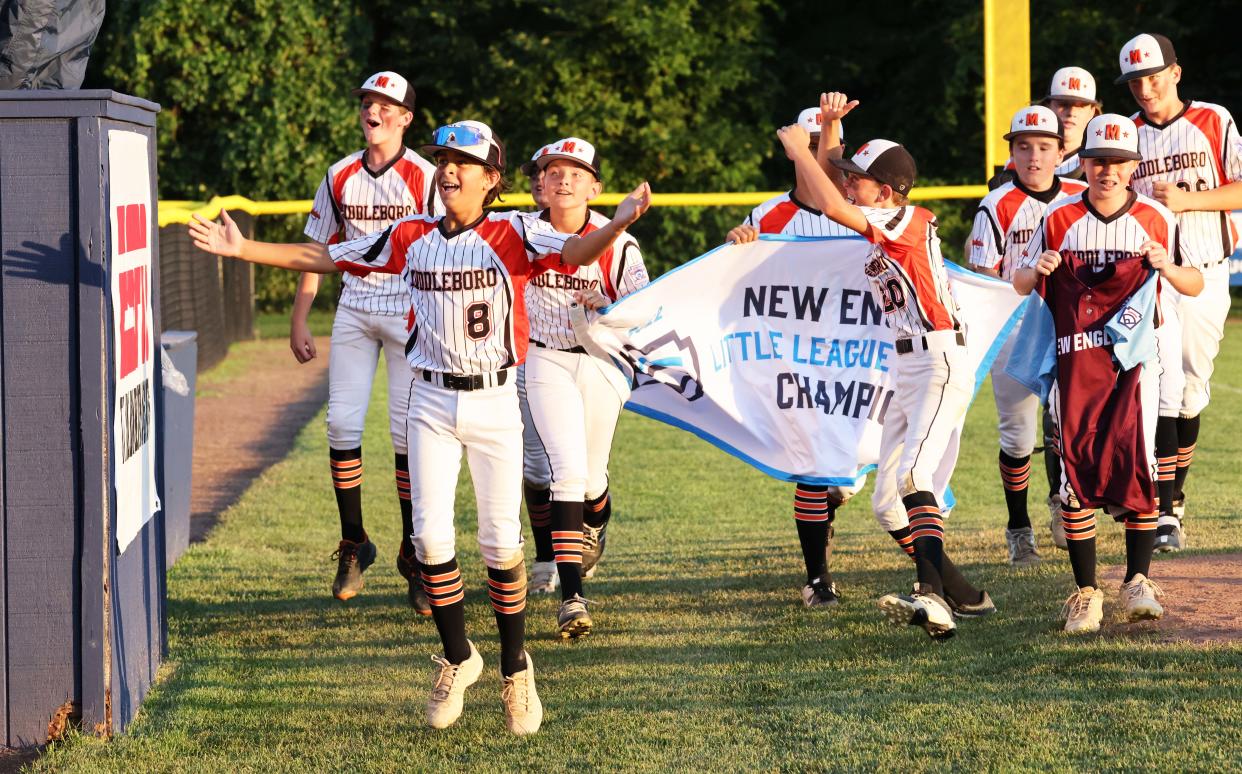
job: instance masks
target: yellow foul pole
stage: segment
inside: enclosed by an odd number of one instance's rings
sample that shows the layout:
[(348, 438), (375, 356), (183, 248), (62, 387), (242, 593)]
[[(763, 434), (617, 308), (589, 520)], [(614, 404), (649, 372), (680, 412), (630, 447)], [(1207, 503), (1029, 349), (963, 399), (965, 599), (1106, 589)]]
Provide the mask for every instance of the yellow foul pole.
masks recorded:
[(1008, 131), (1008, 123), (1014, 112), (1030, 103), (1030, 20), (1029, 0), (983, 0), (984, 12), (984, 49), (986, 180), (1008, 159), (1008, 145), (1001, 137)]

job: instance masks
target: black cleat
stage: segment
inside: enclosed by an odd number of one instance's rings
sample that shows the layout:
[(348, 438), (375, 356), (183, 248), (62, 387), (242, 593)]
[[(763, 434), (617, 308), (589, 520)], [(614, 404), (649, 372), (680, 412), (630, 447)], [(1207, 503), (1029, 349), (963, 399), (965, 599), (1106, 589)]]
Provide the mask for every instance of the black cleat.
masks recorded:
[(337, 551), (330, 557), (338, 560), (338, 569), (332, 588), (334, 597), (343, 601), (353, 598), (364, 586), (363, 573), (375, 560), (377, 553), (376, 546), (365, 537), (363, 542), (357, 543), (344, 539), (340, 541)]

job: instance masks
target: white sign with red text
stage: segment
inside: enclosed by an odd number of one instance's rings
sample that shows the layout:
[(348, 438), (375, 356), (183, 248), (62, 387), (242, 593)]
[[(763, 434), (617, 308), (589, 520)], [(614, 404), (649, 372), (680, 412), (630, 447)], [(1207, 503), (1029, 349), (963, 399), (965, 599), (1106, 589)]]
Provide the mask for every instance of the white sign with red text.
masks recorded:
[(109, 177), (108, 203), (114, 393), (112, 444), (114, 485), (117, 513), (117, 550), (122, 553), (160, 506), (156, 484), (155, 369), (159, 365), (151, 306), (152, 232), (155, 224), (146, 135), (130, 131), (114, 130), (108, 132)]

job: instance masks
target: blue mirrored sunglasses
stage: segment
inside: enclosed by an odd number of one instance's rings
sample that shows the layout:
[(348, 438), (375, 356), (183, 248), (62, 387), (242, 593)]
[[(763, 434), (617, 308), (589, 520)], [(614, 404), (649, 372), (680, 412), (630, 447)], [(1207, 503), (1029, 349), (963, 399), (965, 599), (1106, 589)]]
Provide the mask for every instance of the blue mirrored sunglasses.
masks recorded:
[(463, 125), (447, 125), (437, 129), (433, 136), (433, 144), (448, 147), (458, 147), (473, 146), (486, 142), (486, 139), (478, 129)]

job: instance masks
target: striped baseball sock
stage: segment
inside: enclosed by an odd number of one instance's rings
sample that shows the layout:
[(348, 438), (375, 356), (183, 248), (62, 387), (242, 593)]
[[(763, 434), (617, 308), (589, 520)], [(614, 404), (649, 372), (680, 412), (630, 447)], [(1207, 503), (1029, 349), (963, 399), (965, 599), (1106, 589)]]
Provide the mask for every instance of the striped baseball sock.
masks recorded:
[(1177, 459), (1174, 483), (1174, 498), (1178, 500), (1185, 500), (1184, 488), (1190, 467), (1193, 460), (1200, 428), (1200, 417), (1196, 416), (1192, 418), (1177, 418), (1177, 432), (1178, 440)]
[(896, 530), (892, 530), (887, 533), (897, 542), (899, 548), (913, 561), (915, 560), (915, 552), (912, 535), (909, 526), (905, 526)]
[(471, 656), (467, 639), (464, 612), (464, 589), (456, 557), (436, 565), (419, 565), (423, 586), (432, 608), (432, 614), (444, 648), (444, 656), (450, 663), (460, 664)]
[(537, 486), (528, 482), (524, 482), (524, 490), (526, 505), (536, 549), (535, 562), (549, 562), (554, 561), (554, 554), (552, 544), (552, 525), (550, 507), (551, 492), (548, 488)]
[(1140, 513), (1132, 512), (1127, 514), (1125, 522), (1126, 561), (1127, 565), (1125, 580), (1127, 583), (1137, 574), (1149, 575), (1152, 555), (1154, 550), (1158, 518), (1156, 513)]
[(584, 523), (594, 528), (600, 528), (606, 525), (610, 519), (612, 511), (612, 505), (609, 491), (607, 487), (602, 494), (597, 497), (585, 500), (584, 517)]
[(942, 517), (934, 495), (926, 491), (918, 491), (902, 498), (908, 515), (915, 553), (916, 571), (919, 584), (930, 588), (932, 592), (943, 598), (944, 593), (942, 574), (944, 550), (943, 538), (944, 534)]
[(1098, 587), (1096, 576), (1097, 555), (1096, 546), (1096, 518), (1094, 509), (1073, 509), (1063, 504), (1062, 513), (1062, 521), (1066, 536), (1067, 546), (1076, 584), (1080, 587)]
[(830, 498), (827, 486), (800, 484), (795, 487), (794, 502), (794, 518), (809, 583), (821, 578), (828, 584), (832, 583), (827, 560), (829, 534), (837, 506)]
[(410, 478), (408, 464), (408, 456), (404, 454), (395, 454), (395, 479), (401, 515), (402, 531), (402, 540), (400, 552), (407, 556), (415, 556), (412, 540), (412, 510)]
[(1157, 421), (1155, 443), (1155, 454), (1157, 461), (1157, 486), (1159, 513), (1171, 515), (1174, 496), (1175, 480), (1178, 452), (1177, 418), (1160, 416)]
[(362, 459), (362, 448), (357, 448), (346, 450), (329, 449), (331, 473), (341, 526), (341, 535), (343, 539), (355, 542), (365, 542), (365, 532), (363, 524), (361, 488), (363, 468)]
[(501, 673), (506, 677), (524, 670), (527, 666), (524, 652), (525, 634), (526, 576), (523, 562), (519, 562), (515, 567), (505, 570), (488, 567), (488, 593), (494, 610), (501, 646)]
[(552, 534), (553, 550), (561, 585), (562, 601), (582, 593), (582, 576), (581, 571), (583, 548), (583, 501), (570, 502), (553, 500), (551, 504)]
[(1001, 477), (1005, 492), (1005, 498), (1008, 514), (1008, 529), (1013, 530), (1031, 527), (1027, 506), (1027, 490), (1029, 485), (1031, 466), (1031, 455), (1020, 457), (1011, 456), (1002, 450), (999, 454), (999, 465)]

